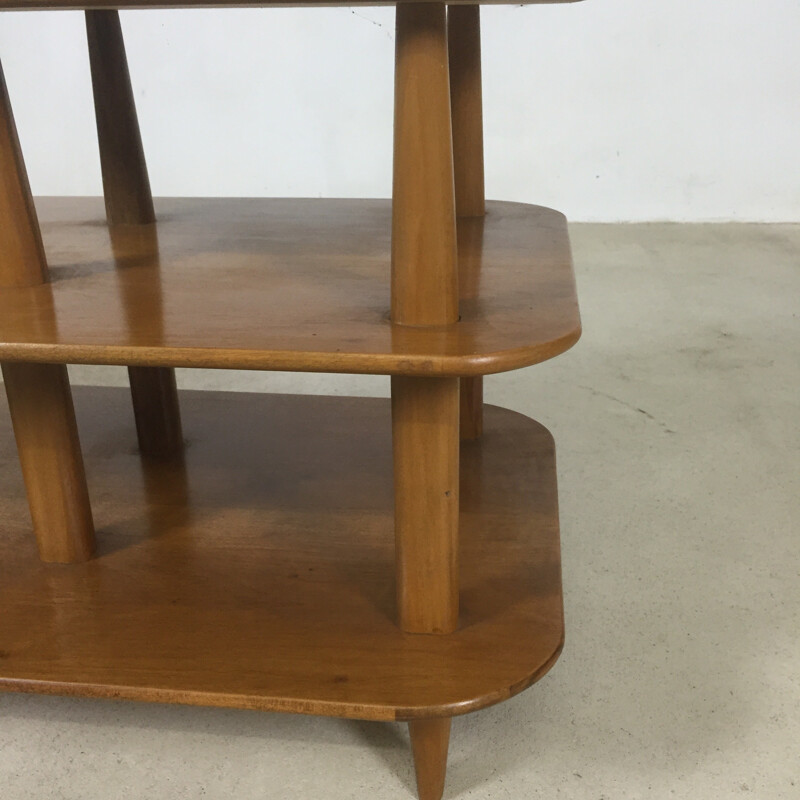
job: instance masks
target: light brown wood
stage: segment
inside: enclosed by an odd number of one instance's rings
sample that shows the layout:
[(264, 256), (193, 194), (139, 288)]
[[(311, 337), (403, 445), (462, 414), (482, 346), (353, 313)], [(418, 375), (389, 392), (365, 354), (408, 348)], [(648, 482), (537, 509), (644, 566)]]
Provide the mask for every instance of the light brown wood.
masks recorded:
[[(150, 225), (155, 222), (155, 214), (119, 16), (116, 10), (86, 11), (86, 24), (107, 219), (109, 225)], [(139, 447), (143, 454), (164, 457), (179, 451), (183, 447), (176, 379), (173, 369), (152, 367), (128, 367)]]
[[(289, 6), (302, 7), (327, 6), (375, 6), (398, 5), (411, 2), (418, 3), (420, 0), (114, 0), (114, 7), (123, 9), (136, 8), (192, 8)], [(0, 10), (61, 8), (66, 9), (106, 8), (110, 5), (108, 0), (0, 0)], [(457, 4), (470, 4), (476, 2), (483, 4), (506, 5), (510, 4), (509, 0), (453, 0)], [(545, 4), (578, 2), (580, 0), (521, 0), (514, 5), (531, 4)], [(435, 2), (435, 0), (422, 0), (422, 2)]]
[(392, 398), (397, 568), (398, 607), (401, 628), (406, 631), (416, 633), (449, 633), (456, 629), (458, 621), (458, 531), (459, 491), (459, 379), (414, 378), (395, 376), (392, 380)]
[[(0, 354), (10, 413), (0, 406), (0, 452), (9, 450), (13, 427), (39, 547), (38, 559), (25, 523), (19, 471), (0, 464), (0, 689), (224, 706), (409, 722), (420, 800), (442, 800), (452, 716), (488, 706), (527, 688), (553, 665), (564, 645), (553, 443), (546, 429), (518, 414), (489, 407), (483, 429), (483, 375), (537, 363), (569, 349), (581, 333), (565, 221), (558, 213), (530, 206), (494, 203), (485, 217), (479, 11), (467, 4), (397, 0), (393, 201), (164, 200), (164, 223), (156, 220), (117, 7), (287, 5), (283, 0), (124, 0), (113, 8), (88, 0), (85, 12), (108, 225), (98, 225), (97, 201), (52, 201), (42, 238), (0, 69)], [(392, 375), (392, 401), (190, 393), (185, 453), (174, 371), (175, 366), (379, 373)], [(141, 452), (161, 457), (138, 459), (119, 420), (123, 400), (119, 390), (86, 390), (78, 394), (101, 533), (95, 559), (93, 523), (66, 362), (128, 365)], [(71, 0), (0, 0), (0, 8), (75, 8)], [(289, 0), (294, 5), (350, 5), (344, 0)], [(73, 562), (70, 570), (52, 568), (41, 561)]]
[(482, 93), (480, 25), (480, 6), (452, 6), (448, 8), (448, 36), (453, 142), (454, 173), (456, 208), (459, 217), (483, 216), (485, 212), (484, 162)]
[(66, 367), (62, 365), (24, 364), (2, 364), (2, 374), (16, 438), (16, 442), (41, 560), (46, 562), (69, 563), (84, 561), (91, 556), (94, 546), (94, 527)]
[(207, 200), (155, 201), (159, 217), (157, 241), (133, 226), (114, 232), (113, 244), (104, 223), (103, 200), (54, 199), (37, 204), (53, 282), (47, 287), (0, 291), (0, 360), (163, 366), (242, 368), (443, 376), (486, 374), (533, 364), (564, 352), (580, 337), (580, 323), (566, 224), (562, 214), (538, 207), (504, 203), (492, 204), (486, 219), (463, 219), (458, 238), (466, 242), (460, 255), (462, 275), (476, 287), (477, 297), (461, 300), (462, 321), (455, 325), (428, 328), (390, 324), (388, 317), (391, 214), (389, 201), (341, 200)]
[[(12, 414), (17, 447), (26, 485), (29, 507), (42, 561), (65, 562), (83, 561), (90, 556), (93, 546), (93, 525), (66, 367), (62, 365), (3, 364), (2, 369), (6, 393)], [(48, 273), (39, 227), (2, 70), (0, 65), (0, 294), (22, 287), (45, 283)], [(39, 290), (46, 293), (50, 287), (41, 284)]]
[(86, 11), (85, 17), (106, 209), (109, 225), (155, 223), (155, 214), (120, 21), (117, 10)]
[[(457, 242), (446, 11), (445, 5), (397, 5), (391, 279), (391, 320), (396, 326), (448, 326), (459, 325), (459, 265)], [(393, 376), (391, 385), (394, 463), (397, 596), (400, 627), (414, 634), (450, 634), (457, 629), (459, 610), (459, 565), (458, 542), (459, 516), (459, 379)], [(439, 800), (443, 789), (449, 739), (429, 735), (432, 726), (439, 732), (446, 722), (410, 732), (421, 800)]]
[(445, 783), (447, 759), (451, 727), (451, 719), (412, 720), (409, 724), (409, 728), (414, 760), (419, 800), (441, 800)]
[[(455, 195), (458, 217), (479, 217), (485, 215), (484, 158), (480, 28), (480, 6), (448, 6), (448, 37), (453, 137)], [(461, 387), (461, 439), (473, 439), (480, 436), (482, 428), (483, 377), (462, 378)], [(460, 285), (461, 297), (475, 297), (474, 288), (462, 279)], [(459, 237), (460, 248), (463, 237)]]
[(392, 227), (391, 318), (395, 324), (422, 326), (455, 324), (459, 318), (454, 186), (447, 50), (446, 9), (444, 4), (399, 4), (396, 10), (396, 50)]
[(47, 267), (41, 240), (36, 212), (31, 197), (30, 189), (1, 63), (0, 64), (0, 287), (31, 286), (40, 284), (47, 280)]
[(548, 670), (561, 648), (563, 629), (554, 455), (551, 437), (542, 426), (514, 412), (488, 406), (484, 438), (462, 444), (462, 481), (481, 490), (461, 492), (461, 626), (447, 636), (405, 635), (396, 625), (390, 406), (387, 400), (187, 392), (182, 395), (184, 426), (189, 444), (183, 461), (140, 460), (121, 421), (128, 405), (125, 389), (73, 389), (97, 526), (97, 554), (91, 561), (64, 569), (41, 565), (33, 542), (5, 404), (0, 403), (0, 687), (11, 690), (251, 708), (385, 720), (453, 716), (496, 703), (524, 689)]

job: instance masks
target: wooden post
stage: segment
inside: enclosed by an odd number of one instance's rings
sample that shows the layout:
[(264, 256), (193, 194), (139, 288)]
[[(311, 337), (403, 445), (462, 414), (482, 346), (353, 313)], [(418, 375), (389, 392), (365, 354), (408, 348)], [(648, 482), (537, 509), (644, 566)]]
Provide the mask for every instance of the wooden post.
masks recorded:
[[(392, 322), (400, 325), (440, 326), (458, 323), (458, 275), (446, 14), (444, 4), (400, 4), (396, 7), (396, 58), (392, 262)], [(392, 408), (395, 484), (395, 519), (399, 621), (403, 630), (413, 633), (445, 634), (456, 630), (458, 613), (459, 378), (392, 377)], [(411, 722), (410, 731), (421, 800), (440, 800), (445, 778), (450, 719), (436, 719)]]
[(443, 794), (446, 771), (442, 766), (446, 764), (451, 727), (451, 718), (418, 720), (409, 722), (419, 800), (440, 800)]
[(446, 325), (458, 321), (458, 283), (453, 165), (447, 46), (444, 5), (429, 3), (403, 3), (397, 5), (393, 206), (392, 271), (392, 321), (404, 325)]
[[(65, 563), (83, 561), (90, 557), (94, 544), (94, 529), (66, 365), (2, 363), (2, 371), (34, 528), (42, 561)], [(48, 272), (40, 232), (1, 65), (0, 66), (0, 286), (33, 286), (47, 282)]]
[[(458, 217), (481, 217), (485, 215), (484, 163), (480, 26), (480, 6), (476, 5), (448, 6), (448, 35), (456, 207)], [(466, 440), (480, 438), (483, 426), (483, 377), (473, 377), (461, 379), (461, 438)]]
[[(155, 222), (155, 214), (119, 17), (117, 10), (86, 11), (86, 24), (107, 218), (109, 225), (147, 225)], [(164, 457), (178, 452), (184, 447), (174, 369), (150, 367), (128, 367), (139, 446), (143, 454)]]
[(448, 633), (456, 630), (458, 614), (458, 557), (459, 466), (458, 420), (459, 406), (459, 382), (457, 378), (438, 379), (394, 376), (392, 380), (392, 405), (394, 440), (395, 512), (398, 601), (401, 628), (411, 633)]

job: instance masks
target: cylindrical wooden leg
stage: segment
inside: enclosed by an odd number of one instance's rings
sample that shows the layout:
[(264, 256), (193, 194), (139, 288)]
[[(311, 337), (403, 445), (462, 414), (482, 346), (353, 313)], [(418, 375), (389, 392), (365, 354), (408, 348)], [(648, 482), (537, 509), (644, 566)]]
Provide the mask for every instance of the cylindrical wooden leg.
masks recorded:
[(409, 727), (414, 760), (419, 800), (440, 800), (443, 794), (446, 773), (447, 757), (451, 726), (451, 718), (419, 720), (409, 722)]
[(460, 435), (462, 440), (472, 440), (480, 438), (483, 428), (483, 381), (482, 377), (461, 378), (460, 385)]
[(94, 546), (94, 530), (72, 399), (65, 365), (5, 363), (1, 366), (35, 532), (42, 561), (64, 563), (84, 561), (90, 557)]
[[(93, 549), (93, 524), (66, 366), (4, 363), (2, 371), (34, 526), (43, 561), (72, 562), (88, 559)], [(38, 222), (2, 70), (0, 65), (0, 286), (35, 286), (47, 282), (48, 270)]]
[(0, 62), (0, 287), (21, 287), (38, 285), (47, 281), (48, 271), (37, 218), (22, 155), (15, 123), (2, 68)]
[[(480, 6), (476, 5), (448, 6), (448, 36), (456, 207), (458, 217), (479, 217), (485, 215), (484, 160), (480, 29)], [(462, 378), (461, 435), (464, 440), (480, 438), (483, 425), (483, 377)], [(461, 281), (462, 297), (467, 297), (470, 285), (467, 281)]]
[[(85, 16), (107, 218), (109, 225), (147, 225), (155, 222), (155, 214), (119, 15), (116, 10), (90, 10)], [(129, 372), (133, 405), (140, 450), (143, 454), (162, 457), (181, 451), (183, 445), (179, 405), (174, 370), (154, 367), (130, 367)]]
[[(397, 5), (392, 262), (392, 323), (407, 325), (444, 325), (458, 323), (458, 280), (446, 14), (445, 5), (420, 3)], [(443, 633), (455, 630), (458, 613), (457, 538), (458, 529), (459, 379), (392, 377), (392, 394), (399, 622), (405, 631), (420, 633)]]
[(447, 633), (456, 630), (458, 615), (459, 417), (459, 379), (412, 378), (394, 376), (392, 380), (392, 401), (395, 489), (395, 527), (397, 562), (397, 583), (400, 624), (404, 631), (416, 633)]
[[(446, 12), (444, 4), (397, 4), (392, 262), (392, 323), (400, 325), (456, 325), (459, 317), (458, 272)], [(459, 378), (392, 377), (392, 398), (398, 610), (402, 630), (422, 634), (445, 634), (456, 630), (458, 617), (459, 419)], [(420, 800), (439, 800), (443, 791), (450, 720), (410, 722)]]
[(392, 266), (392, 322), (409, 325), (446, 325), (458, 321), (458, 280), (452, 145), (445, 6), (432, 3), (397, 4), (394, 152)]
[(140, 450), (145, 455), (157, 457), (166, 457), (182, 451), (183, 446), (183, 438), (175, 371), (170, 369), (132, 367), (128, 369), (138, 439)]
[(462, 217), (479, 217), (485, 215), (484, 160), (480, 27), (480, 7), (476, 5), (448, 6), (448, 36), (455, 185), (457, 216)]

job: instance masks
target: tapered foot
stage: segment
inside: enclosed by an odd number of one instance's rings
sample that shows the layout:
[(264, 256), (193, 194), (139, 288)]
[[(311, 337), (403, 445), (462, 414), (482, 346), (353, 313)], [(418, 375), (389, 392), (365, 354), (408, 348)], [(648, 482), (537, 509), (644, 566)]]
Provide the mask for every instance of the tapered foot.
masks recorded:
[(409, 727), (415, 767), (419, 800), (441, 800), (444, 788), (451, 723), (451, 718), (441, 718), (439, 719), (409, 721)]

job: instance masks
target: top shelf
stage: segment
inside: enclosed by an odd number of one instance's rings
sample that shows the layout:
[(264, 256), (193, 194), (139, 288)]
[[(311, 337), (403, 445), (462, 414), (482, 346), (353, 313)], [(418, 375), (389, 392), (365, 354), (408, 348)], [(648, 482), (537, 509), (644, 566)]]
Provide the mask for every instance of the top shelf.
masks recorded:
[(495, 373), (531, 365), (562, 353), (579, 339), (580, 325), (566, 223), (562, 214), (540, 207), (491, 201), (485, 218), (459, 219), (460, 322), (448, 326), (423, 328), (392, 324), (389, 319), (390, 285), (391, 202), (384, 200), (217, 199), (157, 199), (157, 225), (107, 227), (101, 198), (52, 198), (36, 201), (52, 280), (47, 285), (0, 290), (0, 361), (277, 370), (460, 377)]
[[(0, 10), (27, 10), (68, 9), (72, 10), (190, 8), (280, 7), (359, 6), (388, 6), (411, 2), (437, 2), (437, 0), (351, 0), (115, 0), (111, 2), (105, 0), (0, 0)], [(546, 4), (579, 2), (578, 0), (511, 0), (448, 0), (447, 5), (501, 5)]]

